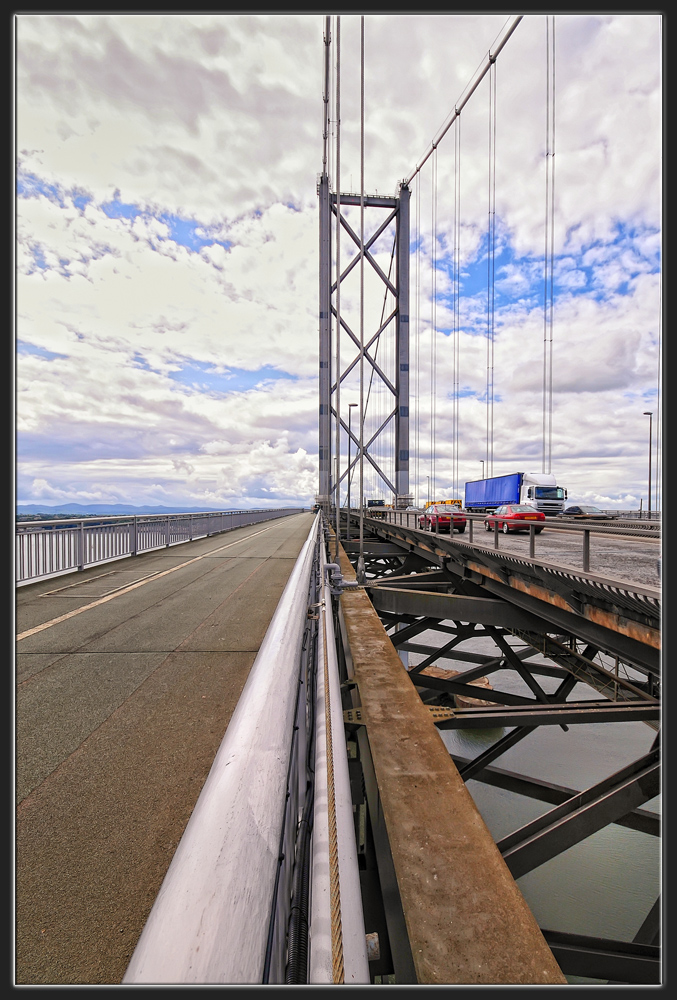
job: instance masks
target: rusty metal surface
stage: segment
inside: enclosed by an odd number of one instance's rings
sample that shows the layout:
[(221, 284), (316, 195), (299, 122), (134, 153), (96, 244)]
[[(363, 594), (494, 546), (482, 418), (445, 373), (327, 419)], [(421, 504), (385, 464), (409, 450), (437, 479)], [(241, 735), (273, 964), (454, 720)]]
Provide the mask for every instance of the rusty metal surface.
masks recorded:
[[(346, 591), (340, 598), (342, 620), (359, 699), (360, 720), (365, 723), (418, 982), (424, 984), (566, 984), (564, 977), (446, 749), (426, 707), (422, 703), (364, 590)], [(342, 548), (339, 557), (344, 578), (355, 579), (354, 572)]]

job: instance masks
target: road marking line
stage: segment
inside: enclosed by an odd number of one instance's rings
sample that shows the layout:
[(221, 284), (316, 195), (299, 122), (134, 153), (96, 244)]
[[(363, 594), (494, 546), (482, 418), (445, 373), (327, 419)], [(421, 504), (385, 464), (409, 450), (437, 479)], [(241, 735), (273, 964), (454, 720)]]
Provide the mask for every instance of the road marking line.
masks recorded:
[(81, 607), (21, 633), (16, 638), (17, 642), (75, 616), (83, 612), (103, 604), (150, 582), (159, 579), (192, 563), (214, 555), (221, 551), (254, 537), (271, 529), (273, 525), (267, 527), (212, 551), (193, 558), (169, 569), (152, 575), (109, 594)]
[(81, 600), (85, 597), (89, 596), (94, 597), (102, 597), (107, 596), (135, 583), (144, 581), (155, 575), (155, 573), (148, 574), (143, 577), (135, 579), (128, 584), (123, 584), (99, 595), (67, 594), (63, 593), (63, 591), (79, 586), (85, 586), (88, 584), (104, 578), (104, 577), (120, 571), (116, 570), (98, 577), (94, 577), (89, 580), (83, 579), (66, 587), (38, 595), (41, 598), (58, 594), (64, 599), (74, 599)]

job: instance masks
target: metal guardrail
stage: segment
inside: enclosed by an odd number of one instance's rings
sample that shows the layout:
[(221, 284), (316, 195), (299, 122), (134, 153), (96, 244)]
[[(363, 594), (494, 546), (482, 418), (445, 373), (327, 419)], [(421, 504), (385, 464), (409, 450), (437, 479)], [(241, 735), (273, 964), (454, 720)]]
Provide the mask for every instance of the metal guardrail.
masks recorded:
[(16, 523), (16, 545), (15, 550), (16, 584), (21, 585), (84, 569), (91, 566), (224, 532), (240, 527), (301, 512), (306, 508), (279, 508), (275, 509), (239, 510), (183, 514), (97, 517), (78, 519), (20, 522)]
[[(592, 533), (624, 537), (653, 537), (659, 544), (661, 539), (661, 522), (648, 522), (642, 525), (630, 522), (569, 521), (560, 517), (546, 517), (544, 522), (524, 521), (524, 527), (529, 529), (529, 558), (536, 558), (536, 538), (544, 529), (579, 533), (582, 541), (582, 568), (585, 573), (590, 572), (590, 538)], [(494, 550), (499, 550), (500, 533), (497, 518), (490, 532), (485, 531), (485, 520), (488, 515), (463, 511), (466, 518), (466, 527), (462, 533), (454, 532), (451, 537), (457, 541), (488, 548), (490, 543)], [(372, 523), (388, 523), (423, 532), (428, 536), (431, 532), (419, 527), (419, 518), (423, 512), (413, 511), (381, 510), (376, 516), (372, 508), (365, 511), (365, 520)], [(353, 508), (351, 515), (354, 524), (359, 517), (359, 510)], [(439, 535), (439, 524), (431, 533)], [(474, 535), (481, 528), (482, 534), (480, 539)], [(657, 566), (660, 561), (660, 551), (657, 560)]]
[[(318, 513), (281, 597), (212, 766), (125, 973), (122, 984), (332, 984), (337, 963), (342, 964), (344, 984), (369, 984), (369, 975), (347, 755), (332, 616), (331, 588), (325, 572), (326, 556)], [(337, 933), (332, 916), (337, 909), (342, 923)]]

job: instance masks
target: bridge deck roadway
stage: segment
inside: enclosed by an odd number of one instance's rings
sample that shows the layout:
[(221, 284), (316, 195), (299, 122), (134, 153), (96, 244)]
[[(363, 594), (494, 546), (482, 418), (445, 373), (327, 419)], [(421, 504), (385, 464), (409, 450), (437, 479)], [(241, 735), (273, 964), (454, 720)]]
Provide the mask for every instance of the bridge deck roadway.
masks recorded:
[[(423, 984), (563, 984), (565, 979), (437, 731), (427, 707), (422, 702), (365, 591), (344, 591), (340, 600), (348, 660), (358, 691), (357, 703), (366, 732), (378, 790), (379, 810), (384, 820), (417, 982)], [(343, 577), (354, 580), (354, 571), (342, 546), (339, 555)]]
[(307, 513), (248, 527), (21, 588), (17, 597), (16, 785), (18, 802), (16, 828), (16, 984), (119, 984), (201, 789), (285, 584), (311, 527), (313, 514)]

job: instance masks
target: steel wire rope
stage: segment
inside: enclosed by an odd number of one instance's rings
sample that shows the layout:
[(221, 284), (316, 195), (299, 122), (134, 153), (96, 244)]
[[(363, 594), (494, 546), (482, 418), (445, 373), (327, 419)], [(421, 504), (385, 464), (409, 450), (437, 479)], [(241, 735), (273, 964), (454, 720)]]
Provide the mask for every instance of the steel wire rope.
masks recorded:
[(662, 339), (662, 253), (661, 255), (661, 268), (659, 271), (659, 305), (658, 328), (658, 356), (657, 389), (656, 403), (657, 409), (656, 436), (656, 460), (655, 464), (656, 474), (655, 489), (654, 494), (656, 498), (656, 511), (660, 512), (661, 508), (660, 503), (661, 468), (660, 464), (661, 454), (660, 442), (662, 434), (661, 403), (662, 357), (661, 351)]
[(416, 245), (415, 268), (415, 295), (416, 313), (415, 336), (415, 357), (416, 361), (414, 381), (415, 391), (415, 426), (414, 430), (415, 444), (415, 473), (416, 491), (414, 500), (416, 506), (420, 506), (420, 430), (419, 426), (420, 418), (420, 279), (421, 245), (420, 208), (421, 184), (419, 178), (416, 182)]
[(340, 455), (341, 427), (340, 394), (341, 373), (340, 360), (341, 318), (340, 292), (341, 282), (340, 253), (341, 209), (340, 192), (340, 30), (340, 16), (337, 16), (336, 23), (336, 141), (336, 398), (336, 434), (335, 509), (336, 513), (335, 546), (335, 557), (337, 562), (340, 542)]
[(552, 36), (550, 30), (550, 15), (546, 15), (546, 127), (545, 150), (544, 289), (543, 324), (543, 443), (542, 472), (551, 473), (553, 388), (552, 383), (552, 356), (554, 297), (554, 193), (555, 186), (554, 167), (555, 143), (555, 102), (554, 15), (552, 15)]
[(356, 575), (359, 584), (364, 583), (365, 577), (364, 550), (364, 392), (364, 15), (361, 15), (360, 24), (360, 182), (360, 340), (360, 502), (359, 531), (359, 551)]
[(488, 232), (487, 255), (487, 350), (486, 421), (486, 456), (488, 476), (493, 476), (494, 436), (494, 362), (495, 340), (495, 182), (496, 150), (496, 64), (494, 60), (489, 77), (489, 141), (488, 170)]
[(454, 309), (453, 316), (453, 375), (454, 379), (453, 400), (453, 427), (452, 468), (453, 490), (456, 495), (460, 495), (459, 468), (460, 425), (460, 256), (461, 225), (460, 221), (461, 203), (461, 147), (460, 143), (461, 121), (460, 116), (456, 119), (454, 141), (454, 231), (453, 290)]
[(431, 331), (430, 354), (430, 466), (431, 498), (435, 498), (435, 487), (436, 469), (435, 465), (436, 451), (435, 445), (436, 423), (436, 343), (437, 269), (437, 151), (435, 148), (431, 168), (431, 220), (432, 236), (431, 259), (432, 263), (431, 284)]
[[(482, 70), (478, 69), (483, 65), (481, 60), (475, 75), (476, 79), (470, 81), (455, 104), (453, 111), (438, 132), (437, 137), (433, 139), (429, 149), (420, 162), (404, 182), (409, 186), (413, 179), (420, 171), (427, 160), (432, 154), (459, 115), (502, 50), (524, 16), (518, 15), (492, 54), (490, 47), (487, 61)], [(507, 23), (507, 19), (497, 37), (501, 35)]]
[(549, 403), (548, 472), (551, 473), (553, 418), (553, 345), (554, 311), (554, 259), (555, 247), (554, 242), (555, 220), (555, 196), (556, 108), (556, 93), (555, 34), (555, 15), (552, 15), (552, 140), (551, 165), (550, 247), (549, 335), (550, 344), (549, 351)]
[[(368, 409), (375, 371), (372, 366), (370, 373), (369, 385), (367, 391), (367, 395), (365, 403), (365, 414)], [(386, 285), (384, 294), (384, 298), (378, 330), (381, 328), (385, 314), (389, 290)], [(389, 282), (392, 273), (392, 269), (396, 245), (396, 236), (395, 236), (391, 253), (387, 277)], [(377, 339), (374, 354), (374, 361), (378, 361), (378, 351), (382, 337), (386, 333), (383, 330)], [(377, 426), (381, 426), (385, 415), (382, 408), (378, 408), (377, 417), (378, 422)], [(388, 371), (386, 359), (384, 359), (383, 370)], [(377, 390), (376, 394), (378, 399), (379, 394)], [(394, 378), (390, 380), (395, 384)], [(383, 385), (383, 389), (388, 388)], [(379, 439), (383, 436), (379, 434)], [(382, 454), (377, 452), (379, 456)]]
[[(659, 268), (659, 298), (658, 321), (658, 357), (657, 390), (656, 460), (655, 465), (656, 473), (655, 492), (657, 513), (661, 511), (662, 491), (662, 481), (661, 477), (662, 471), (661, 455), (662, 419), (661, 401), (662, 397), (661, 389), (662, 377), (662, 286), (663, 239), (661, 231), (659, 246), (660, 259)], [(662, 20), (659, 24), (659, 36), (662, 44)]]

